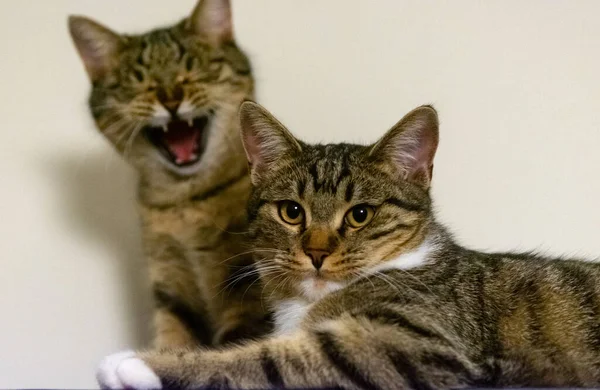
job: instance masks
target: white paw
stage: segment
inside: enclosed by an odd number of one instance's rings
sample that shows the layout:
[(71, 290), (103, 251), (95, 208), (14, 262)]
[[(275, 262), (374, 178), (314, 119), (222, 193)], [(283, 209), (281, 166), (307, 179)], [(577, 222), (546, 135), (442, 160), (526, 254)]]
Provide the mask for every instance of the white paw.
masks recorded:
[(134, 351), (125, 351), (108, 356), (103, 359), (97, 371), (96, 378), (102, 389), (118, 390), (123, 389), (148, 390), (157, 390), (162, 388), (161, 382), (159, 378), (141, 359), (137, 358)]

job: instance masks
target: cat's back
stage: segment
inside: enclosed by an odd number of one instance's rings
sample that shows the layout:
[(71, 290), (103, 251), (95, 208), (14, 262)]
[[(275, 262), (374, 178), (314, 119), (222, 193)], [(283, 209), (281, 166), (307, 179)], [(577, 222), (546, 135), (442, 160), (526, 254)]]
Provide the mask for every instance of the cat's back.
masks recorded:
[(508, 254), (485, 255), (482, 260), (481, 291), (479, 303), (473, 306), (473, 318), (480, 321), (480, 328), (486, 330), (480, 335), (481, 350), (491, 352), (497, 356), (512, 357), (523, 361), (524, 366), (543, 372), (548, 367), (562, 367), (557, 371), (566, 377), (577, 378), (582, 384), (595, 383), (600, 374), (600, 264), (591, 261), (551, 258), (530, 254)]
[(533, 253), (492, 253), (475, 255), (479, 264), (480, 272), (485, 275), (489, 285), (511, 294), (516, 294), (520, 295), (523, 289), (539, 289), (541, 294), (547, 294), (551, 295), (556, 293), (577, 294), (582, 293), (585, 288), (595, 292), (596, 287), (600, 282), (600, 263), (578, 259), (548, 257)]
[[(598, 329), (597, 341), (593, 346), (600, 349), (600, 262), (548, 257), (533, 253), (487, 253), (465, 250), (455, 258), (445, 261), (436, 272), (429, 273), (420, 278), (436, 297), (436, 301), (476, 324), (471, 327), (497, 333), (500, 338), (514, 339), (521, 342), (537, 344), (536, 337), (543, 333), (545, 337), (556, 338), (556, 346), (565, 345), (567, 338), (562, 336), (567, 333), (573, 335), (580, 331), (585, 333), (593, 328)], [(581, 335), (581, 339), (589, 339), (589, 335)]]

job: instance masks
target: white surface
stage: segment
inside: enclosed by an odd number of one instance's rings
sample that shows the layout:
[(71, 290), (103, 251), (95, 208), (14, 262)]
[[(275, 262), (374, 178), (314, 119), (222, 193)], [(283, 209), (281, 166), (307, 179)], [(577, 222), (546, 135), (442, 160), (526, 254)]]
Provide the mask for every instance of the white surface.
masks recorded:
[[(238, 0), (233, 3), (238, 39), (254, 59), (260, 101), (294, 131), (308, 140), (336, 140), (373, 141), (417, 104), (434, 103), (441, 115), (441, 140), (433, 184), (440, 218), (451, 226), (462, 242), (486, 249), (541, 248), (556, 253), (600, 254), (600, 175), (600, 75), (600, 2), (593, 0), (411, 1), (397, 0)], [(147, 323), (148, 306), (135, 212), (133, 176), (92, 127), (85, 104), (88, 88), (86, 76), (67, 35), (66, 18), (69, 13), (87, 14), (120, 31), (139, 31), (175, 20), (190, 11), (195, 0), (170, 1), (154, 0), (25, 0), (0, 2), (1, 71), (0, 108), (1, 156), (0, 229), (0, 316), (0, 387), (94, 387), (94, 368), (104, 355), (142, 344)]]

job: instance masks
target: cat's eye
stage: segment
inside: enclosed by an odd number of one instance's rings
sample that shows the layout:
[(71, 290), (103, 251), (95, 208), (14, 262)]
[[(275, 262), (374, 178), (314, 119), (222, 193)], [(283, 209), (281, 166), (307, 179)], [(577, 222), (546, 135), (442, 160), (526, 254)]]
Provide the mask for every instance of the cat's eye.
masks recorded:
[(279, 203), (279, 210), (278, 208), (280, 218), (286, 223), (292, 225), (298, 225), (303, 222), (304, 218), (304, 211), (301, 205), (295, 202), (291, 201), (283, 201)]
[(372, 219), (375, 214), (375, 210), (374, 207), (367, 205), (358, 205), (349, 210), (346, 214), (345, 219), (346, 223), (350, 226), (354, 228), (360, 228), (368, 224)]
[(186, 68), (187, 71), (189, 72), (193, 70), (195, 65), (195, 58), (191, 56), (188, 56), (185, 62)]
[(135, 69), (133, 72), (133, 74), (137, 81), (142, 82), (144, 81), (145, 77), (144, 73), (142, 71)]

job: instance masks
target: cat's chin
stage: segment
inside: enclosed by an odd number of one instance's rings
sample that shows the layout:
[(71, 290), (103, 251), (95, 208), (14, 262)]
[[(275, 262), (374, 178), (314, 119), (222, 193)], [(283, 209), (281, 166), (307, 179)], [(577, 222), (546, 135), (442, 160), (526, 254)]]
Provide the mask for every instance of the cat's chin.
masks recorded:
[(321, 299), (327, 295), (343, 288), (345, 284), (341, 282), (329, 280), (322, 278), (313, 276), (309, 276), (302, 280), (299, 284), (302, 295), (308, 300), (312, 302), (317, 301)]

